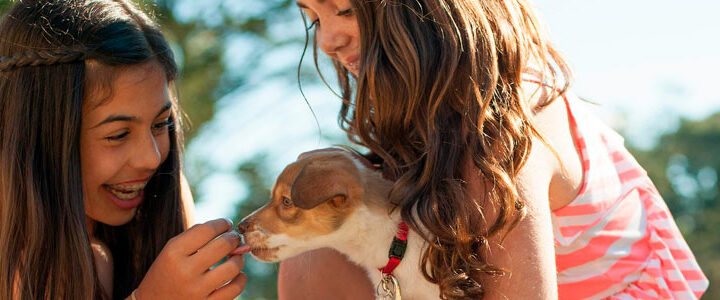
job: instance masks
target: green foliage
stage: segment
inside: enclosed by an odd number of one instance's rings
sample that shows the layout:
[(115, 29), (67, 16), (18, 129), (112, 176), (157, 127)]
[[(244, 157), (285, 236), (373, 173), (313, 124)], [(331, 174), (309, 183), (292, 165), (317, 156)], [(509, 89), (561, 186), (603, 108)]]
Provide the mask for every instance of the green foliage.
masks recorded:
[(0, 0), (0, 15), (4, 14), (4, 12), (6, 12), (12, 4), (15, 1), (5, 0)]
[[(234, 223), (238, 224), (242, 218), (267, 203), (270, 198), (270, 189), (268, 185), (275, 181), (267, 173), (267, 159), (265, 155), (260, 155), (245, 162), (238, 167), (237, 174), (244, 183), (249, 191), (245, 197), (237, 202), (239, 203), (232, 218)], [(277, 299), (277, 264), (269, 264), (260, 262), (248, 255), (246, 257), (246, 267), (243, 269), (248, 276), (248, 282), (245, 290), (242, 295), (242, 299)]]
[[(298, 39), (294, 37), (279, 38), (268, 34), (272, 19), (249, 15), (240, 11), (228, 9), (232, 5), (230, 0), (205, 1), (201, 2), (164, 0), (154, 1), (139, 1), (146, 11), (151, 12), (161, 25), (163, 31), (174, 46), (178, 63), (181, 67), (182, 74), (177, 85), (183, 109), (187, 116), (193, 129), (187, 133), (188, 141), (200, 132), (200, 127), (214, 116), (216, 103), (231, 92), (246, 88), (249, 83), (249, 78), (258, 75), (253, 71), (260, 68), (261, 56), (276, 47)], [(263, 5), (266, 12), (276, 15), (287, 14), (292, 2), (284, 1), (252, 1), (233, 5), (238, 6)], [(243, 54), (235, 53), (229, 46), (232, 41), (239, 38), (250, 40)], [(194, 10), (192, 14), (182, 17), (179, 12), (183, 7)], [(268, 74), (266, 79), (279, 74)], [(239, 62), (232, 64), (228, 61)]]
[(720, 112), (698, 121), (681, 120), (679, 128), (675, 131), (662, 135), (655, 147), (649, 150), (632, 150), (640, 164), (646, 169), (664, 198), (700, 265), (711, 282), (710, 288), (705, 295), (704, 299), (720, 299), (720, 286), (712, 283), (720, 283), (720, 235), (717, 231), (720, 227), (720, 199), (718, 175), (720, 168)]

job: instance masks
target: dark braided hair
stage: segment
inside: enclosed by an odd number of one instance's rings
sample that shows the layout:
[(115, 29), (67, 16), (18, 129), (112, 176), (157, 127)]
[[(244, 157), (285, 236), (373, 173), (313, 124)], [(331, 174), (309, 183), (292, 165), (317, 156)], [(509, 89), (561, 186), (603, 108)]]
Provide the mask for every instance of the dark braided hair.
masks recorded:
[(29, 50), (17, 55), (0, 57), (0, 72), (9, 71), (27, 66), (31, 66), (50, 65), (62, 63), (69, 63), (81, 60), (84, 60), (88, 58), (88, 51), (83, 48), (78, 47), (74, 48), (59, 49), (45, 50)]

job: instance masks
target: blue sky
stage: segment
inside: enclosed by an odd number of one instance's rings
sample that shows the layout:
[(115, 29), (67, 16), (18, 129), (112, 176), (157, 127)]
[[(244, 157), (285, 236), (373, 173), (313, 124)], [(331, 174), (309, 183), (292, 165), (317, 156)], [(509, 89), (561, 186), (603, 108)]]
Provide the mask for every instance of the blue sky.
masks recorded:
[(613, 126), (623, 129), (629, 140), (641, 146), (648, 146), (659, 132), (671, 129), (674, 123), (667, 121), (678, 116), (700, 118), (720, 109), (720, 86), (717, 82), (720, 59), (720, 19), (716, 17), (720, 9), (720, 1), (620, 1), (616, 0), (598, 1), (586, 1), (546, 0), (535, 2), (549, 29), (552, 38), (570, 62), (576, 75), (575, 92), (603, 105), (602, 112)]
[[(534, 2), (542, 19), (548, 28), (552, 40), (566, 57), (574, 72), (576, 81), (574, 91), (581, 96), (601, 104), (597, 111), (609, 124), (625, 133), (627, 140), (642, 147), (650, 146), (658, 134), (673, 129), (679, 117), (701, 118), (720, 110), (720, 88), (718, 72), (720, 64), (720, 19), (716, 16), (720, 9), (720, 1), (698, 0), (675, 1), (567, 0), (543, 0)], [(251, 89), (231, 94), (223, 99), (218, 113), (187, 149), (186, 164), (192, 166), (194, 161), (209, 161), (215, 171), (199, 186), (195, 196), (198, 200), (196, 216), (198, 222), (231, 215), (236, 199), (240, 199), (246, 190), (234, 173), (237, 163), (267, 151), (272, 175), (276, 175), (302, 151), (328, 146), (319, 137), (316, 123), (296, 87), (281, 81), (258, 81)], [(340, 134), (335, 121), (339, 102), (325, 86), (307, 87), (306, 93), (315, 111), (324, 134)], [(270, 69), (282, 64), (296, 63), (301, 48), (289, 48), (267, 59), (264, 65)], [(297, 30), (302, 31), (302, 23), (298, 16)], [(241, 1), (249, 10), (253, 2)], [(191, 166), (187, 173), (191, 181), (193, 170)]]

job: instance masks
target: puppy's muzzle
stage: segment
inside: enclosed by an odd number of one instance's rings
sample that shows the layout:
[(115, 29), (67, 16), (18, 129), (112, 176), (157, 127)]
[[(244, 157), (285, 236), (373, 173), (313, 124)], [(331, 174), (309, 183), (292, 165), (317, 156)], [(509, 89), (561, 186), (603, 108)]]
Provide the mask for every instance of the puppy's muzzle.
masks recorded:
[(241, 234), (245, 234), (246, 233), (254, 230), (254, 224), (248, 220), (244, 220), (237, 225), (238, 232)]

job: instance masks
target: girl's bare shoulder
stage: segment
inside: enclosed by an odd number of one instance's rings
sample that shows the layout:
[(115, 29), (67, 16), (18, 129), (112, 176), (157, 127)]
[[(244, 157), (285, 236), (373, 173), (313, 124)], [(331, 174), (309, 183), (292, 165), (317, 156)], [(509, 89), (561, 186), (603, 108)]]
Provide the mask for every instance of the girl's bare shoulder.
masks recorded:
[(108, 295), (113, 295), (113, 259), (112, 254), (108, 246), (101, 241), (95, 238), (91, 238), (91, 246), (98, 276), (101, 286)]
[(551, 210), (554, 210), (570, 203), (576, 196), (581, 186), (583, 177), (582, 160), (581, 154), (577, 149), (575, 141), (575, 134), (571, 126), (566, 103), (562, 96), (556, 98), (539, 110), (540, 103), (547, 102), (548, 87), (537, 89), (537, 85), (533, 83), (525, 83), (522, 88), (527, 92), (529, 104), (533, 113), (531, 117), (532, 123), (541, 135), (542, 139), (536, 138), (533, 144), (533, 148), (525, 166), (520, 175), (519, 182), (523, 182), (538, 176), (550, 177), (549, 188), (549, 198)]

